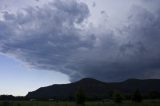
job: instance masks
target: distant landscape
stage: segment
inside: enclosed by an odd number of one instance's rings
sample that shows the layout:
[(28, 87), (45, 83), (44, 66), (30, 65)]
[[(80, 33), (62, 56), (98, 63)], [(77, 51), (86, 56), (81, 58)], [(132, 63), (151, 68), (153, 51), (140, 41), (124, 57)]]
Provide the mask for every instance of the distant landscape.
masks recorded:
[(134, 105), (141, 106), (159, 106), (160, 104), (160, 79), (147, 79), (143, 80), (137, 79), (129, 79), (125, 81), (121, 82), (110, 82), (110, 83), (99, 81), (95, 79), (89, 78), (85, 78), (78, 81), (72, 83), (66, 84), (55, 84), (50, 86), (44, 87), (42, 87), (34, 91), (28, 93), (26, 96), (22, 97), (15, 97), (11, 95), (1, 95), (0, 97), (0, 101), (1, 99), (0, 105), (9, 106), (7, 105), (20, 106), (30, 105), (41, 106), (72, 106), (76, 105), (77, 101), (77, 93), (80, 93), (78, 99), (80, 96), (80, 100), (82, 99), (83, 104), (85, 104), (88, 106), (113, 106), (121, 104), (123, 106), (130, 106)]
[(160, 0), (0, 0), (0, 106), (160, 106)]

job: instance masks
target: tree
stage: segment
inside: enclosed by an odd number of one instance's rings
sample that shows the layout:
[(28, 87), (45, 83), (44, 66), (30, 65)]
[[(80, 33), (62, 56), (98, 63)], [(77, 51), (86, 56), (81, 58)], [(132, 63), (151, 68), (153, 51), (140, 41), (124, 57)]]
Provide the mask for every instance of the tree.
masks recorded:
[(122, 103), (123, 99), (123, 97), (121, 93), (117, 92), (115, 92), (113, 96), (113, 99), (115, 103)]
[(113, 97), (114, 91), (112, 90), (111, 89), (108, 93), (110, 99)]
[(85, 105), (86, 96), (85, 95), (84, 91), (82, 89), (78, 89), (77, 93), (76, 94), (76, 103), (80, 105)]
[(160, 97), (160, 93), (156, 91), (151, 91), (150, 93), (149, 91), (148, 98), (151, 99), (158, 99)]
[(139, 90), (137, 89), (134, 93), (132, 99), (132, 101), (137, 102), (142, 102), (143, 98), (142, 100), (142, 96)]
[(3, 103), (2, 101), (2, 106), (11, 106), (11, 103), (8, 101), (4, 101)]

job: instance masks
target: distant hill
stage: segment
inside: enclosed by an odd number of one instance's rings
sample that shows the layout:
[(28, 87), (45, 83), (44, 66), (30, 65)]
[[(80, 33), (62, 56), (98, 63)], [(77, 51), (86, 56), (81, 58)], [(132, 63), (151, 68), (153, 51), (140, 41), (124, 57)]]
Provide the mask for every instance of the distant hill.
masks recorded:
[(66, 100), (70, 99), (72, 100), (75, 96), (76, 93), (78, 89), (83, 89), (83, 90), (88, 98), (93, 99), (99, 99), (110, 98), (115, 90), (123, 93), (127, 95), (128, 94), (132, 94), (135, 90), (139, 89), (143, 95), (145, 95), (153, 91), (160, 92), (160, 79), (148, 79), (144, 80), (134, 79), (130, 79), (123, 82), (115, 82), (109, 83), (103, 82), (90, 78), (85, 78), (79, 81), (67, 84), (57, 84), (45, 87), (40, 88), (35, 91), (31, 92), (29, 92), (26, 96), (27, 98), (34, 99), (52, 99), (50, 98), (57, 99), (64, 99), (62, 100), (68, 99)]

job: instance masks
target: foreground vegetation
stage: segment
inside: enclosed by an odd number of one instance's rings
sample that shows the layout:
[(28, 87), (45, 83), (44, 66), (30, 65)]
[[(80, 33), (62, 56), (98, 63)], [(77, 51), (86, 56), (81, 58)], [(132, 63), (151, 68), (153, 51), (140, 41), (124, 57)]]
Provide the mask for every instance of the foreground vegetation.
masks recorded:
[[(0, 106), (77, 106), (75, 102), (64, 102), (48, 101), (13, 101), (7, 102), (1, 101), (0, 104)], [(141, 103), (137, 103), (129, 101), (123, 101), (123, 103), (116, 103), (111, 101), (107, 101), (103, 102), (105, 101), (93, 102), (87, 102), (86, 101), (85, 106), (160, 106), (160, 100), (146, 100)]]

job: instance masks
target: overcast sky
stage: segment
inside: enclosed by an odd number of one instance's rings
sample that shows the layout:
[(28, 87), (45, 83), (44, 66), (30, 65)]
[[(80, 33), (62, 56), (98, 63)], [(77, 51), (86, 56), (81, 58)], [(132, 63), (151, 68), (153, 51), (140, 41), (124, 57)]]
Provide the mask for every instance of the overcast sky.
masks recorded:
[(0, 0), (0, 67), (0, 94), (26, 95), (28, 91), (34, 90), (42, 86), (58, 83), (67, 83), (78, 80), (82, 78), (89, 77), (108, 82), (113, 81), (122, 81), (131, 78), (138, 78), (142, 79), (155, 78), (160, 78), (160, 6), (160, 0), (26, 0)]

